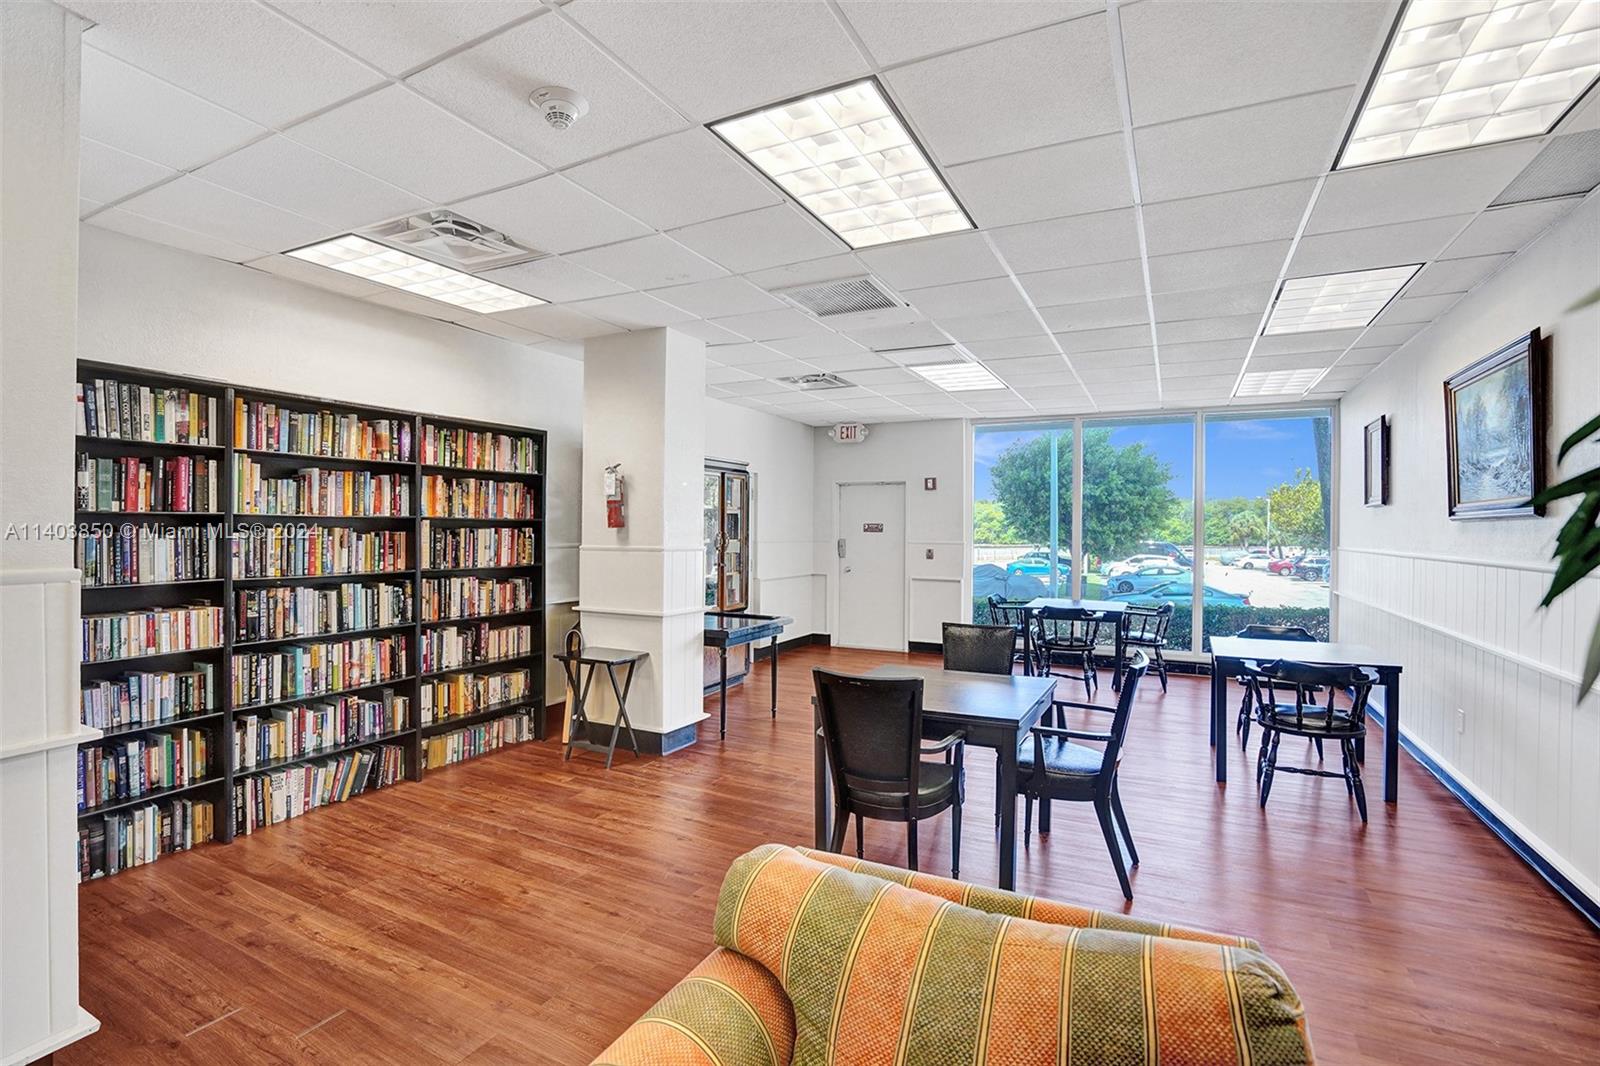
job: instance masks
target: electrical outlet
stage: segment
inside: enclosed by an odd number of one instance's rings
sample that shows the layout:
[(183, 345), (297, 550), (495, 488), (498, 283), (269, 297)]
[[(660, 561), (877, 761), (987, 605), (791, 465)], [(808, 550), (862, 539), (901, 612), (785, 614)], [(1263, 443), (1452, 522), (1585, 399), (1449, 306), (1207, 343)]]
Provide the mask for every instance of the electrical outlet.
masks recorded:
[(1457, 708), (1456, 731), (1459, 734), (1464, 734), (1466, 730), (1467, 718), (1467, 713), (1464, 708)]

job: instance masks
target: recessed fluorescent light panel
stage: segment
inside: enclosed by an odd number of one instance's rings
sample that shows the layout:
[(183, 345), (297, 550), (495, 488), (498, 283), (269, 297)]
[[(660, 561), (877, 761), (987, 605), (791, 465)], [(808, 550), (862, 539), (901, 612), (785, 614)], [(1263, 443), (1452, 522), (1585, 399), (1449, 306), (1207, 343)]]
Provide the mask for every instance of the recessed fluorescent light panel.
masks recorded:
[(1414, 0), (1407, 6), (1339, 161), (1338, 169), (1545, 134), (1600, 75), (1600, 4), (1583, 0)]
[(956, 362), (910, 365), (905, 368), (922, 377), (932, 384), (948, 392), (955, 392), (1006, 389), (1006, 385), (980, 363), (960, 361)]
[(1236, 392), (1237, 396), (1257, 396), (1302, 393), (1318, 380), (1327, 368), (1319, 367), (1291, 370), (1250, 372), (1245, 373)]
[(377, 243), (351, 233), (343, 236), (287, 252), (289, 256), (336, 270), (380, 284), (469, 310), (486, 314), (540, 305), (545, 301), (465, 273)]
[(872, 78), (713, 124), (710, 128), (855, 249), (976, 227)]
[(1290, 279), (1283, 283), (1264, 331), (1267, 335), (1366, 327), (1377, 316), (1419, 269), (1419, 264), (1396, 267)]

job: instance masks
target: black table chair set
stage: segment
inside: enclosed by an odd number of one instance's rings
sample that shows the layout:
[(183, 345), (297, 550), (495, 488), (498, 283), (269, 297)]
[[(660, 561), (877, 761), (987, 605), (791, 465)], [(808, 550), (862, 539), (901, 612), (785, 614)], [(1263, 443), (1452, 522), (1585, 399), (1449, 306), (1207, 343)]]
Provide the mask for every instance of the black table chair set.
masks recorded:
[[(1364, 823), (1368, 820), (1366, 798), (1356, 746), (1365, 738), (1367, 706), (1371, 688), (1378, 680), (1376, 673), (1358, 666), (1315, 665), (1280, 660), (1262, 663), (1246, 661), (1244, 674), (1254, 708), (1254, 717), (1262, 732), (1256, 765), (1260, 807), (1265, 808), (1276, 772), (1343, 779)], [(1325, 740), (1338, 742), (1342, 757), (1341, 772), (1278, 764), (1279, 743), (1283, 735), (1306, 737), (1319, 743)], [(1313, 692), (1326, 692), (1324, 703), (1316, 704)]]

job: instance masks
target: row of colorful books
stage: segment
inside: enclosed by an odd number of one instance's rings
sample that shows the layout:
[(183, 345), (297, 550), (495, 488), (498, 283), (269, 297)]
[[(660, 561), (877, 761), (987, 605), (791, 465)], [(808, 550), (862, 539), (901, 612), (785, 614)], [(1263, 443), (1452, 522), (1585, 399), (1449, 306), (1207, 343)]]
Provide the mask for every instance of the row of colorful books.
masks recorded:
[(499, 578), (465, 576), (426, 578), (422, 582), (422, 619), (429, 622), (490, 616), (526, 610), (533, 608), (533, 579), (525, 577)]
[(214, 579), (221, 576), (215, 530), (206, 526), (185, 525), (164, 528), (151, 526), (103, 523), (82, 528), (74, 539), (75, 564), (82, 572), (82, 584), (97, 587), (149, 584), (179, 581)]
[(536, 530), (527, 528), (489, 527), (440, 527), (424, 521), (422, 529), (423, 565), (425, 569), (477, 568), (531, 565), (537, 558)]
[(271, 402), (251, 401), (236, 396), (234, 406), (234, 447), (296, 455), (387, 461), (409, 461), (412, 454), (412, 422), (407, 419), (364, 418), (354, 414), (321, 409), (314, 411), (294, 410)]
[(217, 423), (217, 398), (183, 388), (153, 388), (105, 378), (95, 378), (87, 383), (76, 383), (77, 434), (84, 436), (157, 443), (212, 445), (221, 443), (212, 432)]
[(426, 672), (470, 666), (480, 663), (499, 661), (530, 653), (532, 649), (532, 627), (526, 624), (495, 626), (484, 623), (467, 625), (451, 625), (423, 631), (421, 645), (421, 669)]
[(240, 653), (232, 655), (231, 694), (234, 708), (240, 708), (313, 697), (359, 686), (377, 685), (404, 676), (408, 670), (408, 639), (404, 633), (385, 637), (353, 638), (335, 642), (290, 645), (268, 651)]
[(207, 649), (220, 646), (223, 641), (223, 612), (219, 605), (194, 603), (182, 607), (152, 608), (109, 614), (87, 615), (81, 618), (81, 657), (83, 662), (96, 662), (148, 655)]
[(81, 690), (81, 719), (85, 725), (101, 729), (117, 729), (138, 725), (157, 725), (207, 713), (217, 708), (214, 663), (197, 662), (187, 671), (139, 672), (85, 684)]
[(201, 780), (209, 774), (211, 753), (209, 733), (201, 729), (177, 728), (82, 746), (77, 750), (77, 804), (80, 811), (123, 800), (134, 799), (156, 790), (183, 787)]
[(518, 713), (444, 733), (426, 739), (423, 752), (425, 768), (433, 769), (471, 759), (507, 745), (532, 739), (534, 735), (533, 722), (529, 715)]
[(359, 749), (337, 757), (246, 777), (234, 784), (234, 833), (243, 834), (296, 817), (316, 808), (348, 799), (363, 792), (388, 786), (400, 780), (404, 772), (403, 749), (392, 744)]
[(467, 716), (489, 708), (528, 698), (532, 693), (532, 672), (526, 669), (491, 673), (459, 673), (445, 678), (425, 679), (420, 683), (419, 716), (421, 725)]
[(522, 473), (535, 473), (539, 471), (539, 454), (537, 442), (533, 437), (442, 427), (425, 422), (422, 430), (421, 461), (428, 465), (451, 466), (477, 470)]
[(153, 862), (163, 855), (186, 850), (214, 839), (214, 807), (209, 800), (176, 799), (110, 814), (81, 825), (78, 832), (78, 868), (80, 882), (117, 873), (124, 869)]
[(297, 527), (269, 526), (259, 529), (248, 526), (230, 542), (233, 577), (241, 578), (308, 577), (405, 571), (409, 557), (409, 534), (403, 531), (372, 531), (333, 526), (313, 526)]
[(422, 491), (423, 515), (433, 517), (527, 519), (538, 519), (538, 494), (534, 486), (518, 481), (507, 481), (427, 475), (423, 477)]
[(152, 457), (125, 456), (103, 457), (79, 455), (77, 459), (76, 488), (76, 505), (79, 510), (124, 513), (161, 512), (215, 512), (221, 509), (217, 460), (192, 456)]
[(411, 583), (349, 583), (320, 587), (282, 587), (249, 588), (236, 591), (235, 640), (242, 642), (304, 637), (335, 636), (343, 632), (402, 625), (413, 620), (413, 599)]
[(235, 454), (234, 459), (234, 509), (242, 515), (281, 516), (382, 517), (402, 517), (412, 514), (410, 478), (402, 474), (306, 467), (288, 476), (271, 476), (250, 456)]
[(234, 719), (234, 750), (236, 770), (244, 771), (269, 762), (308, 756), (401, 732), (409, 727), (410, 703), (408, 697), (396, 695), (392, 689), (384, 689), (377, 700), (348, 696), (331, 701), (292, 705)]

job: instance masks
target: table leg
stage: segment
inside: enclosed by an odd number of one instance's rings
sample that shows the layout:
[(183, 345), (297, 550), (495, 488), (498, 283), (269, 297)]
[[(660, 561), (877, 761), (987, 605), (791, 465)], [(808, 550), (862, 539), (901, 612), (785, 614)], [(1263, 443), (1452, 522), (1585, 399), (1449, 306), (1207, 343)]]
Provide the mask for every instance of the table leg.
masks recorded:
[(615, 748), (621, 727), (626, 719), (625, 703), (616, 677), (614, 663), (605, 664), (610, 683), (618, 702), (617, 710), (606, 751), (606, 769), (610, 769), (613, 761)]
[(826, 747), (822, 734), (819, 712), (813, 699), (813, 755), (814, 803), (814, 847), (818, 850), (827, 850), (831, 835), (831, 806), (827, 781), (828, 773)]
[(779, 654), (778, 637), (774, 635), (771, 641), (771, 717), (775, 719), (778, 707), (778, 658)]
[(1397, 674), (1391, 674), (1385, 681), (1384, 749), (1384, 798), (1387, 803), (1397, 803), (1398, 770), (1400, 745), (1400, 682)]
[(1225, 720), (1227, 701), (1227, 671), (1220, 661), (1213, 657), (1211, 686), (1212, 698), (1210, 731), (1215, 760), (1215, 780), (1220, 783), (1227, 782), (1227, 745), (1223, 740), (1225, 733)]
[(595, 665), (590, 663), (581, 687), (578, 678), (582, 665), (568, 662), (564, 664), (573, 695), (574, 705), (571, 710), (572, 717), (563, 759), (570, 759), (573, 745), (579, 729), (583, 730), (583, 740), (588, 741), (588, 721), (586, 715), (586, 701), (594, 676)]
[(728, 677), (727, 666), (727, 648), (724, 646), (719, 649), (720, 653), (720, 677), (719, 692), (720, 722), (719, 733), (720, 737), (725, 738), (726, 732), (726, 704)]
[(1113, 691), (1120, 691), (1120, 684), (1122, 676), (1125, 652), (1124, 627), (1119, 617), (1114, 640), (1114, 649), (1115, 661), (1113, 669)]
[(1016, 873), (1016, 807), (1017, 785), (1017, 743), (1002, 746), (998, 754), (999, 773), (997, 785), (1001, 801), (1000, 813), (999, 862), (998, 885), (1003, 890), (1014, 890)]
[(1033, 664), (1033, 655), (1031, 643), (1031, 620), (1025, 615), (1023, 632), (1024, 644), (1024, 676), (1033, 676), (1034, 671)]

